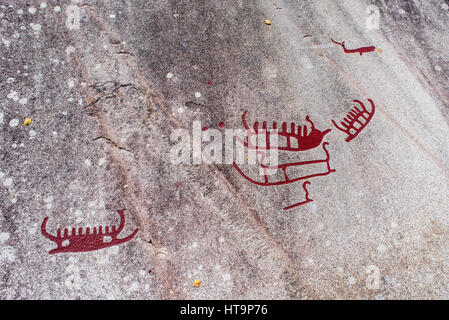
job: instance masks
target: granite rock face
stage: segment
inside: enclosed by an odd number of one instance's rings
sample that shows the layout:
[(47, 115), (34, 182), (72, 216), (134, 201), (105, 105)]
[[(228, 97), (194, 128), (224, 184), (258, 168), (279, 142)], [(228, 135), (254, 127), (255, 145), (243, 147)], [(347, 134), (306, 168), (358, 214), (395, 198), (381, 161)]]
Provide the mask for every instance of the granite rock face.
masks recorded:
[[(416, 1), (252, 1), (234, 0), (28, 1), (0, 1), (0, 299), (346, 299), (449, 298), (449, 123), (449, 32), (449, 0)], [(241, 116), (246, 110), (248, 123), (294, 122), (312, 129), (305, 116), (309, 116), (318, 130), (333, 129), (325, 135), (332, 173), (278, 186), (261, 186), (247, 182), (231, 164), (172, 164), (170, 154), (177, 142), (169, 138), (176, 129), (185, 129), (192, 139), (193, 121), (202, 121), (200, 126), (224, 132), (224, 128), (243, 129)], [(48, 216), (47, 231), (52, 234), (67, 227), (118, 225), (117, 209), (125, 209), (126, 223), (119, 239), (139, 229), (136, 237), (125, 243), (96, 251), (48, 254), (56, 245), (41, 234), (41, 222)], [(336, 129), (331, 120), (339, 123), (353, 107), (355, 99), (362, 101), (370, 112), (369, 98), (375, 103), (375, 113), (366, 127), (350, 143), (345, 142), (346, 134)], [(375, 46), (374, 52), (348, 53), (329, 40), (344, 41), (346, 49)], [(281, 209), (305, 199), (302, 182), (307, 180), (310, 202), (287, 211)], [(306, 153), (280, 154), (280, 159), (304, 159)], [(321, 146), (307, 155), (314, 159), (324, 159)], [(193, 287), (194, 279), (202, 280), (201, 286)], [(24, 125), (24, 118), (32, 118), (32, 124)]]

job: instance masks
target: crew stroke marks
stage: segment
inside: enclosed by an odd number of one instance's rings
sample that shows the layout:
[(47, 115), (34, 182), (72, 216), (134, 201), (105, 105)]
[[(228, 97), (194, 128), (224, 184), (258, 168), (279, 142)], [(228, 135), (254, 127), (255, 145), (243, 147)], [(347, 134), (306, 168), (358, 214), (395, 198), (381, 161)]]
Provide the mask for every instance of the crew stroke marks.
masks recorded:
[[(48, 217), (45, 218), (42, 224), (41, 229), (43, 235), (50, 240), (56, 243), (57, 247), (49, 252), (51, 254), (73, 252), (84, 252), (97, 250), (121, 244), (130, 240), (137, 234), (138, 230), (137, 228), (131, 235), (121, 239), (116, 238), (123, 229), (125, 225), (125, 216), (122, 210), (117, 210), (120, 217), (120, 223), (118, 228), (115, 226), (110, 227), (106, 225), (104, 233), (102, 226), (92, 228), (94, 229), (91, 234), (88, 226), (83, 234), (83, 228), (78, 228), (78, 235), (76, 228), (72, 228), (72, 232), (69, 236), (69, 231), (66, 227), (63, 234), (61, 234), (61, 229), (57, 229), (57, 236), (53, 236), (47, 232), (46, 227), (48, 221)], [(109, 237), (111, 241), (107, 241), (106, 237)]]

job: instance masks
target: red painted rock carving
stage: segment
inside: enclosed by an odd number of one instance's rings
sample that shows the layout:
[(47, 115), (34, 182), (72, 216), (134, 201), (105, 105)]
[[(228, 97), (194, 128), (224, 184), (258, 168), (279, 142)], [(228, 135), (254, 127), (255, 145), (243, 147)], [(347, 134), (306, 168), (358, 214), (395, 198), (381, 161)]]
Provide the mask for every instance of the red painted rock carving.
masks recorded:
[[(51, 254), (69, 252), (84, 252), (97, 250), (117, 245), (129, 241), (138, 233), (138, 228), (130, 235), (119, 240), (117, 237), (124, 227), (125, 223), (125, 216), (122, 210), (117, 210), (121, 220), (118, 229), (113, 225), (111, 229), (106, 225), (104, 233), (102, 226), (92, 228), (94, 232), (90, 233), (90, 229), (88, 226), (83, 234), (83, 228), (78, 228), (78, 234), (76, 234), (77, 229), (73, 227), (71, 235), (69, 235), (69, 231), (67, 227), (61, 235), (61, 229), (58, 229), (57, 236), (50, 235), (46, 230), (46, 225), (48, 220), (48, 216), (44, 220), (41, 227), (42, 234), (47, 238), (56, 243), (57, 247), (49, 252)], [(111, 241), (106, 241), (105, 237), (109, 237)]]
[[(279, 131), (274, 132), (270, 130), (278, 130), (276, 121), (274, 121), (271, 129), (267, 128), (266, 121), (263, 122), (260, 129), (257, 121), (251, 129), (246, 121), (247, 110), (242, 114), (242, 123), (248, 133), (244, 140), (236, 136), (236, 140), (243, 144), (246, 148), (256, 150), (260, 160), (259, 165), (262, 170), (261, 179), (252, 178), (243, 172), (237, 163), (233, 161), (233, 166), (241, 176), (251, 183), (261, 186), (276, 186), (293, 183), (301, 180), (307, 180), (314, 177), (325, 176), (335, 171), (335, 169), (331, 169), (329, 161), (330, 157), (327, 148), (328, 142), (322, 142), (325, 135), (332, 130), (328, 129), (321, 131), (316, 129), (313, 123), (307, 115), (306, 120), (311, 124), (312, 128), (309, 134), (306, 126), (302, 127), (293, 123), (290, 124), (290, 130), (286, 122), (283, 123)], [(325, 158), (319, 159), (314, 159), (306, 161), (298, 161), (287, 163), (272, 165), (266, 165), (265, 160), (268, 150), (273, 149), (289, 152), (302, 152), (313, 149), (318, 148), (320, 144), (325, 154)], [(312, 201), (308, 195), (308, 191), (306, 187), (310, 182), (306, 181), (302, 184), (305, 192), (305, 200), (301, 202), (285, 207), (284, 210), (292, 209)], [(283, 137), (285, 142), (281, 145), (274, 145), (270, 146), (270, 135), (275, 134)], [(264, 146), (253, 145), (250, 138), (255, 135), (262, 135), (262, 142), (264, 139), (263, 134), (266, 137)], [(308, 173), (303, 172), (289, 175), (287, 171), (290, 167), (293, 172), (294, 167), (309, 166)], [(275, 175), (270, 179), (271, 173), (281, 170), (281, 174)], [(325, 168), (317, 169), (316, 164), (325, 164)]]
[(361, 47), (356, 49), (348, 49), (345, 47), (345, 43), (344, 41), (340, 43), (335, 41), (332, 38), (331, 40), (332, 42), (338, 45), (342, 46), (343, 49), (345, 53), (360, 53), (361, 56), (363, 53), (367, 53), (375, 51), (376, 47), (374, 46), (365, 47)]
[(288, 124), (285, 122), (282, 123), (281, 129), (277, 129), (277, 122), (273, 122), (271, 129), (278, 130), (276, 134), (280, 136), (285, 137), (287, 142), (285, 146), (278, 146), (270, 147), (270, 129), (267, 128), (267, 123), (264, 121), (261, 128), (266, 134), (266, 147), (256, 146), (252, 145), (250, 137), (259, 133), (259, 123), (255, 122), (252, 130), (248, 125), (246, 121), (246, 116), (248, 111), (245, 111), (242, 116), (242, 124), (247, 130), (247, 136), (245, 140), (237, 139), (241, 142), (248, 148), (251, 149), (263, 150), (276, 149), (284, 151), (303, 151), (312, 149), (318, 147), (321, 143), (325, 135), (331, 131), (331, 129), (321, 131), (315, 128), (314, 124), (307, 115), (306, 120), (311, 124), (312, 128), (310, 133), (306, 132), (308, 131), (307, 126), (302, 127), (293, 123), (290, 124), (290, 132), (288, 129)]
[[(325, 142), (321, 145), (326, 155), (326, 159), (321, 159), (308, 161), (296, 162), (284, 164), (280, 164), (275, 166), (267, 166), (262, 163), (264, 160), (264, 152), (258, 152), (261, 157), (260, 165), (264, 171), (264, 181), (257, 181), (247, 176), (234, 161), (233, 167), (239, 172), (241, 176), (251, 183), (261, 186), (275, 186), (292, 183), (298, 181), (308, 179), (319, 176), (324, 176), (336, 171), (335, 169), (331, 169), (329, 162), (330, 158), (329, 153), (326, 147), (329, 143)], [(289, 167), (298, 166), (310, 165), (319, 163), (326, 163), (327, 168), (324, 172), (320, 172), (303, 176), (293, 177), (289, 177), (286, 171)], [(274, 181), (269, 181), (267, 171), (270, 170), (275, 170), (280, 169), (283, 171), (284, 175), (282, 180)]]
[(361, 106), (361, 110), (356, 106), (350, 111), (341, 123), (341, 126), (337, 125), (333, 120), (331, 120), (335, 127), (339, 130), (346, 133), (348, 136), (344, 141), (349, 142), (353, 139), (365, 128), (372, 118), (375, 112), (375, 105), (371, 99), (367, 99), (370, 103), (372, 107), (370, 113), (366, 108), (363, 103), (358, 100), (352, 100)]
[(309, 198), (309, 193), (306, 187), (306, 185), (310, 185), (311, 184), (309, 181), (305, 181), (302, 186), (305, 192), (305, 200), (301, 202), (288, 206), (283, 208), (283, 210), (287, 210), (295, 208), (305, 204), (309, 202), (312, 202), (313, 200)]

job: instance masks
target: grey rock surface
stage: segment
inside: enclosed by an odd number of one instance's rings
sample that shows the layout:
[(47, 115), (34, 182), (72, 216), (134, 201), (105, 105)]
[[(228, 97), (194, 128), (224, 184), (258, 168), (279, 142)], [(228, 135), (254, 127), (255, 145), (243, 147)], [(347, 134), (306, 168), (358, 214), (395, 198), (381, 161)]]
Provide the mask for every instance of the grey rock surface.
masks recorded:
[[(449, 62), (449, 0), (416, 1), (352, 1), (134, 0), (124, 1), (88, 0), (70, 1), (31, 0), (1, 1), (0, 10), (0, 299), (346, 299), (449, 298), (449, 138)], [(312, 179), (308, 189), (313, 202), (285, 212), (281, 208), (304, 199), (301, 181), (277, 187), (264, 187), (249, 183), (230, 165), (174, 165), (169, 161), (171, 133), (179, 127), (192, 132), (192, 121), (199, 120), (203, 126), (217, 129), (220, 121), (228, 128), (242, 128), (241, 115), (247, 109), (249, 122), (293, 121), (304, 126), (308, 114), (318, 129), (333, 129), (326, 137), (333, 174)], [(48, 216), (48, 231), (55, 235), (58, 228), (118, 224), (117, 209), (125, 208), (126, 219), (123, 237), (139, 227), (137, 236), (124, 244), (90, 252), (48, 254), (56, 245), (41, 235), (41, 222)], [(357, 98), (367, 104), (368, 97), (377, 104), (373, 119), (353, 141), (345, 143), (345, 134), (335, 129), (330, 121), (343, 119)], [(345, 41), (347, 48), (374, 46), (381, 49), (367, 54), (346, 54), (329, 40)], [(203, 281), (200, 287), (192, 287), (195, 279)], [(33, 119), (31, 124), (23, 125), (26, 117)]]

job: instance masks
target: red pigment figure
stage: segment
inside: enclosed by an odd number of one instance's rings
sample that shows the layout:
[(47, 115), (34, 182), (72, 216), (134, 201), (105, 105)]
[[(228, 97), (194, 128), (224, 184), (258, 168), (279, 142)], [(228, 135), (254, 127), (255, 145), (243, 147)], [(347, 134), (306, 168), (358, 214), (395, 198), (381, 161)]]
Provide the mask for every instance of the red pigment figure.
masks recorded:
[[(253, 130), (249, 127), (246, 121), (246, 115), (248, 111), (245, 111), (242, 116), (242, 124), (247, 130), (247, 141), (244, 142), (239, 139), (247, 148), (255, 150), (268, 150), (272, 148), (284, 151), (303, 151), (312, 149), (320, 145), (325, 135), (332, 130), (328, 129), (322, 132), (315, 128), (313, 123), (307, 115), (306, 119), (312, 126), (312, 131), (308, 134), (306, 125), (305, 127), (297, 126), (293, 123), (290, 124), (290, 133), (288, 130), (286, 122), (282, 123), (281, 130), (275, 133), (287, 139), (287, 145), (282, 147), (270, 147), (270, 130), (267, 129), (267, 124), (264, 120), (262, 124), (262, 130), (264, 130), (266, 134), (266, 147), (257, 146), (253, 146), (250, 141), (250, 137), (258, 134), (259, 126), (258, 122), (254, 123)], [(273, 122), (272, 130), (277, 130), (277, 122)], [(292, 142), (297, 141), (297, 147), (292, 147)]]
[[(93, 234), (89, 233), (91, 228), (87, 227), (83, 235), (83, 228), (79, 228), (77, 235), (74, 227), (70, 236), (69, 233), (68, 228), (65, 228), (64, 235), (61, 235), (61, 229), (58, 229), (56, 237), (47, 233), (46, 228), (48, 217), (45, 218), (42, 224), (41, 229), (42, 233), (44, 236), (57, 244), (57, 248), (50, 251), (50, 254), (69, 252), (84, 252), (98, 250), (104, 248), (114, 246), (129, 241), (138, 233), (138, 228), (129, 236), (121, 239), (117, 239), (118, 234), (123, 230), (125, 223), (125, 217), (122, 210), (117, 210), (121, 220), (118, 229), (113, 225), (110, 232), (109, 226), (105, 226), (105, 231), (103, 234), (103, 227), (99, 226), (97, 233), (97, 227), (93, 227)], [(105, 241), (104, 237), (110, 237), (111, 241)], [(63, 243), (68, 240), (68, 245)]]
[(312, 202), (313, 200), (309, 198), (309, 193), (306, 187), (306, 185), (310, 185), (311, 184), (309, 181), (305, 181), (303, 184), (303, 188), (305, 192), (305, 200), (301, 202), (288, 206), (284, 208), (283, 209), (283, 210), (287, 210), (300, 206), (309, 202)]
[(355, 49), (348, 49), (345, 47), (345, 43), (344, 41), (340, 43), (335, 41), (332, 38), (331, 40), (332, 42), (338, 45), (342, 46), (345, 53), (360, 53), (361, 56), (363, 53), (367, 53), (375, 51), (375, 46), (363, 47)]
[(353, 139), (365, 128), (372, 118), (375, 112), (375, 105), (371, 99), (367, 99), (370, 103), (372, 107), (369, 113), (363, 103), (358, 100), (352, 100), (357, 103), (361, 106), (362, 111), (356, 106), (350, 111), (341, 123), (342, 127), (338, 126), (333, 120), (331, 120), (335, 127), (339, 130), (346, 133), (349, 136), (344, 140), (349, 143)]
[[(307, 127), (296, 126), (293, 122), (290, 126), (290, 131), (288, 131), (286, 122), (283, 123), (280, 131), (274, 133), (269, 130), (265, 121), (261, 124), (266, 136), (266, 146), (255, 146), (250, 142), (250, 137), (258, 134), (259, 128), (259, 123), (255, 122), (252, 130), (246, 122), (246, 118), (247, 110), (242, 114), (242, 124), (247, 130), (247, 136), (244, 141), (237, 137), (235, 138), (249, 149), (257, 150), (258, 155), (261, 156), (260, 167), (263, 169), (264, 181), (257, 181), (247, 176), (234, 161), (233, 166), (239, 173), (243, 177), (251, 183), (261, 186), (275, 186), (287, 184), (319, 176), (324, 176), (336, 171), (331, 169), (329, 163), (330, 157), (327, 148), (328, 142), (322, 142), (324, 137), (331, 129), (321, 131), (315, 128), (313, 123), (307, 115), (306, 119), (312, 126), (311, 132), (307, 135)], [(319, 147), (321, 145), (326, 155), (326, 159), (321, 159), (308, 161), (304, 161), (268, 166), (264, 164), (265, 156), (265, 152), (270, 149), (276, 149), (284, 151), (294, 151), (292, 152), (305, 151)], [(326, 163), (327, 171), (314, 173), (306, 175), (294, 177), (289, 177), (286, 170), (291, 167), (313, 165), (321, 163)], [(286, 146), (270, 146), (270, 134), (276, 134), (286, 138)], [(283, 172), (283, 180), (275, 181), (270, 182), (268, 178), (268, 170), (280, 170)], [(291, 209), (312, 201), (308, 196), (308, 192), (305, 186), (311, 182), (306, 181), (303, 185), (306, 195), (306, 200), (302, 202), (283, 208), (285, 210)], [(272, 130), (277, 129), (277, 123), (273, 121)], [(291, 145), (296, 141), (297, 147)]]

